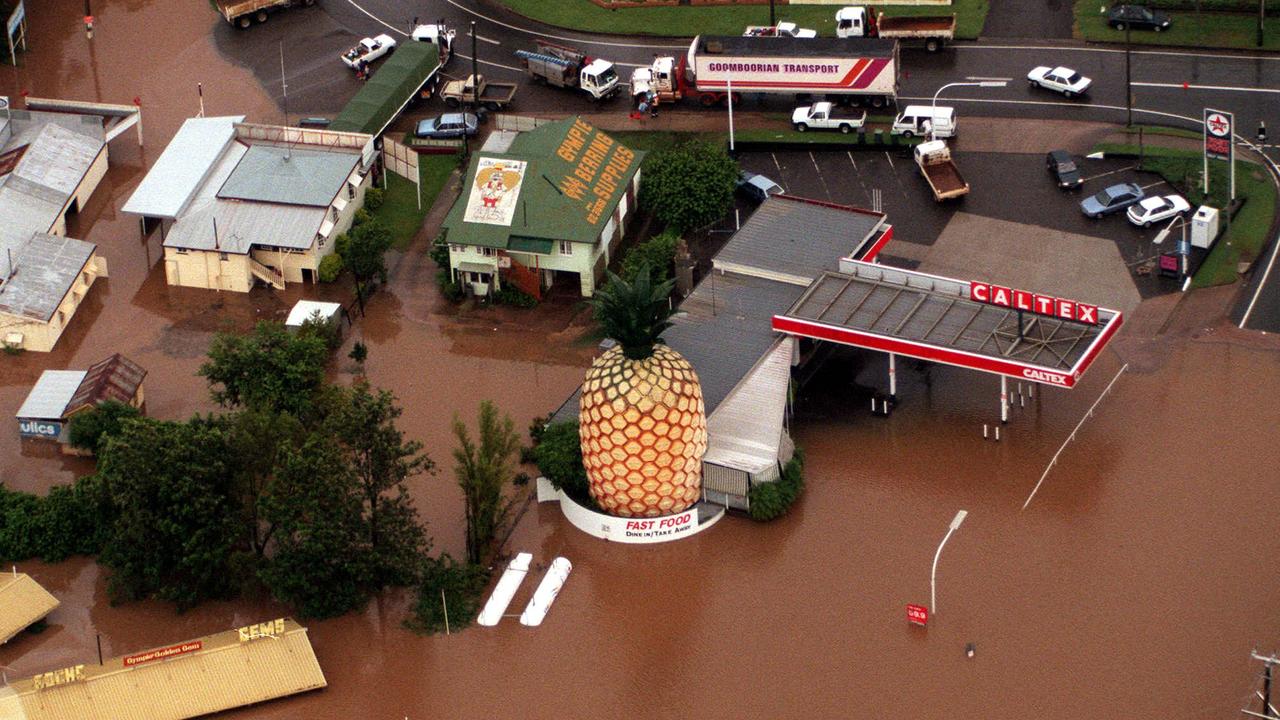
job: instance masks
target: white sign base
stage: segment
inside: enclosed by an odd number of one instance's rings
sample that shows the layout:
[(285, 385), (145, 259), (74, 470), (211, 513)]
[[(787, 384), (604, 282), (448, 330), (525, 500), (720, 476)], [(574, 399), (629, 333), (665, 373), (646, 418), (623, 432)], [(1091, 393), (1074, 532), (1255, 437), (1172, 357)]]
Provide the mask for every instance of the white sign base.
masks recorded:
[(630, 544), (651, 544), (683, 539), (694, 535), (712, 526), (724, 516), (724, 508), (719, 508), (715, 515), (708, 519), (699, 519), (699, 510), (691, 508), (679, 514), (650, 518), (627, 518), (614, 516), (580, 505), (561, 491), (555, 490), (545, 477), (538, 477), (538, 502), (558, 501), (562, 512), (571, 524), (589, 535), (606, 540)]

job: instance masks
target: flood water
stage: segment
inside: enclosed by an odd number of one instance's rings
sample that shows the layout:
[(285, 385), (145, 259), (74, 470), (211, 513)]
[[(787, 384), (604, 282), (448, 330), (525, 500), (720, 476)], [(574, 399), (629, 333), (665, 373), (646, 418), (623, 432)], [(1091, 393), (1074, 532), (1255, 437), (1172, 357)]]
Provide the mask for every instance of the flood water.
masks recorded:
[[(981, 425), (998, 419), (998, 378), (945, 368), (900, 370), (900, 408), (887, 420), (865, 411), (866, 387), (886, 388), (883, 358), (845, 355), (828, 364), (799, 396), (793, 434), (808, 456), (806, 494), (787, 517), (767, 525), (732, 516), (702, 534), (667, 546), (631, 547), (602, 543), (567, 527), (553, 506), (530, 506), (506, 549), (532, 552), (540, 564), (564, 554), (575, 568), (545, 623), (534, 630), (507, 619), (498, 627), (423, 639), (401, 629), (409, 595), (388, 592), (359, 614), (308, 625), (328, 689), (224, 715), (229, 718), (571, 718), (634, 717), (1197, 718), (1234, 716), (1258, 679), (1248, 651), (1277, 649), (1280, 539), (1271, 522), (1280, 503), (1276, 428), (1280, 423), (1280, 345), (1276, 338), (1240, 333), (1219, 320), (1231, 300), (1230, 289), (1146, 301), (1076, 390), (1045, 390), (1014, 412), (1000, 443), (982, 440)], [(80, 4), (60, 0), (30, 17), (33, 46), (24, 68), (0, 67), (2, 92), (121, 102), (143, 98), (146, 146), (123, 138), (112, 145), (112, 168), (79, 221), (109, 260), (111, 278), (96, 285), (54, 354), (0, 357), (0, 413), (13, 413), (42, 368), (81, 368), (117, 350), (146, 366), (148, 411), (173, 419), (212, 409), (196, 371), (215, 329), (281, 316), (302, 290), (241, 295), (168, 288), (135, 224), (117, 210), (195, 103), (182, 89), (213, 75), (220, 94), (206, 99), (211, 111), (267, 120), (278, 109), (245, 70), (227, 61), (208, 38), (213, 18), (203, 2), (99, 2), (96, 64), (84, 40)], [(556, 407), (580, 380), (592, 354), (577, 305), (556, 302), (533, 313), (453, 310), (436, 294), (431, 261), (413, 250), (396, 261), (389, 290), (376, 295), (353, 334), (370, 345), (369, 379), (395, 392), (406, 410), (400, 426), (442, 465), (436, 475), (414, 479), (410, 489), (440, 549), (461, 552), (462, 511), (448, 456), (453, 413), (472, 418), (480, 399), (492, 399), (520, 425)], [(92, 661), (98, 634), (106, 656), (162, 645), (286, 613), (265, 599), (207, 604), (180, 616), (164, 603), (108, 604), (103, 574), (92, 561), (78, 559), (51, 566), (34, 561), (20, 565), (62, 600), (43, 634), (22, 636), (0, 648), (0, 664), (11, 677)], [(46, 456), (0, 431), (0, 478), (11, 487), (40, 491), (91, 470), (91, 464)], [(907, 625), (905, 603), (929, 604), (929, 568), (937, 543), (960, 508), (970, 513), (942, 555), (934, 615), (927, 630)], [(1060, 444), (1125, 362), (1129, 367), (1067, 449), (1026, 512), (1019, 509)], [(136, 38), (111, 33), (110, 28), (164, 27), (148, 37), (161, 61), (134, 73)], [(533, 590), (529, 580), (512, 603), (520, 608)], [(338, 361), (332, 375), (344, 382), (350, 370)]]

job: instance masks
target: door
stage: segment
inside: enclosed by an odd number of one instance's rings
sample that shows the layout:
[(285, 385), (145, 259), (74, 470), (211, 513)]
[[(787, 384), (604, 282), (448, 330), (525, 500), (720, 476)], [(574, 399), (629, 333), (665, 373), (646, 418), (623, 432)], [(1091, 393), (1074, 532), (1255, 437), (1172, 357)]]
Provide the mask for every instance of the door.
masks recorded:
[(315, 281), (313, 270), (308, 268), (303, 268), (301, 271), (302, 275), (302, 279), (304, 283), (314, 283)]

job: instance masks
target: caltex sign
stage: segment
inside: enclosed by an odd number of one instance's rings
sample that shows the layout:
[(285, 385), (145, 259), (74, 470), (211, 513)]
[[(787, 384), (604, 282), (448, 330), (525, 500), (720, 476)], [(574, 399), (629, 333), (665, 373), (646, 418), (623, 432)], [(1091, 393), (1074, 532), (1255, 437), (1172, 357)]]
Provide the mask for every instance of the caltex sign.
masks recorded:
[(1211, 159), (1221, 159), (1230, 160), (1232, 153), (1232, 138), (1234, 119), (1233, 114), (1205, 108), (1204, 113), (1204, 147), (1206, 156)]

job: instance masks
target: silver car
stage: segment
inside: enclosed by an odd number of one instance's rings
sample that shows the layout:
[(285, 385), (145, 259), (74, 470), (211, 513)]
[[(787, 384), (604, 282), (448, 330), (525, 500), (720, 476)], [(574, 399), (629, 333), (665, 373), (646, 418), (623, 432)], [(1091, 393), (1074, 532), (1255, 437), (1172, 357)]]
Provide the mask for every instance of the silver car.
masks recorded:
[(1088, 217), (1096, 218), (1122, 210), (1133, 204), (1142, 201), (1145, 195), (1141, 187), (1133, 183), (1123, 183), (1108, 187), (1096, 194), (1084, 199), (1080, 204), (1082, 212)]
[(415, 137), (433, 139), (461, 137), (465, 134), (467, 136), (474, 136), (478, 130), (478, 120), (476, 114), (466, 113), (446, 113), (437, 117), (421, 120), (417, 125), (415, 131)]
[(776, 183), (763, 175), (743, 171), (737, 182), (737, 189), (757, 202), (762, 202), (770, 196), (786, 193), (784, 189)]

